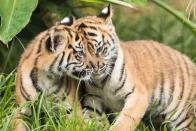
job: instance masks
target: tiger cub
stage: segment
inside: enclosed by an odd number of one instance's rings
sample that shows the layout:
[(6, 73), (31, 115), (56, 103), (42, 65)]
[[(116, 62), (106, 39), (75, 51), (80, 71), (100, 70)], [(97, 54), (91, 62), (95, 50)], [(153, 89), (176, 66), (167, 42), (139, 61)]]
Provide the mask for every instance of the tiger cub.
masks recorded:
[[(81, 18), (75, 21), (74, 26), (78, 32), (84, 36), (84, 44), (83, 53), (80, 54), (80, 59), (81, 65), (74, 68), (78, 70), (91, 70), (91, 72), (85, 74), (85, 88), (82, 89), (85, 93), (81, 102), (85, 112), (86, 118), (91, 118), (92, 112), (96, 111), (98, 117), (102, 115), (102, 113), (111, 113), (120, 112), (112, 127), (113, 131), (133, 131), (137, 126), (139, 124), (145, 113), (147, 113), (156, 101), (157, 105), (155, 111), (160, 116), (165, 116), (164, 120), (168, 120), (170, 130), (174, 127), (178, 130), (184, 130), (193, 131), (195, 116), (194, 112), (196, 104), (196, 66), (189, 58), (177, 51), (169, 47), (154, 41), (138, 40), (139, 41), (120, 42), (116, 33), (111, 19), (112, 17), (112, 10), (110, 5), (102, 10), (101, 14), (97, 16), (89, 16)], [(76, 78), (79, 72), (74, 74)]]
[[(54, 26), (47, 30), (42, 32), (30, 42), (29, 46), (25, 50), (21, 57), (17, 71), (16, 86), (16, 103), (20, 106), (27, 101), (31, 101), (35, 99), (38, 95), (38, 93), (45, 91), (47, 95), (54, 94), (56, 98), (61, 99), (69, 108), (74, 101), (76, 92), (77, 81), (67, 76), (69, 73), (69, 68), (73, 68), (73, 66), (77, 65), (77, 58), (81, 41), (80, 36), (76, 34), (76, 32), (72, 29), (71, 25), (73, 24), (73, 17), (67, 17), (55, 26)], [(25, 126), (20, 119), (21, 114), (24, 114), (30, 116), (32, 112), (30, 109), (23, 108), (19, 111), (18, 111), (13, 122), (15, 131), (23, 131), (27, 130)], [(80, 110), (81, 112), (80, 104), (77, 105), (78, 115), (81, 115)]]

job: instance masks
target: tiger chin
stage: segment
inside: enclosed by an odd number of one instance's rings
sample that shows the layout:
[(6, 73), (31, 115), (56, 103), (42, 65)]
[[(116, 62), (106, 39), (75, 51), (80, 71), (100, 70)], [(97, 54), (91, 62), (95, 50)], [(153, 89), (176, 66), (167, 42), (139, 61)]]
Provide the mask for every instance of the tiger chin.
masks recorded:
[[(61, 100), (69, 110), (71, 110), (73, 102), (80, 100), (75, 100), (76, 90), (79, 82), (69, 76), (68, 73), (73, 66), (80, 66), (81, 63), (77, 61), (79, 49), (81, 41), (81, 38), (72, 27), (74, 17), (68, 17), (63, 20), (47, 30), (42, 32), (35, 37), (29, 44), (22, 55), (17, 69), (16, 86), (16, 102), (19, 108), (12, 122), (14, 131), (26, 131), (27, 129), (22, 119), (22, 115), (28, 116), (32, 116), (32, 112), (30, 108), (22, 107), (23, 104), (29, 101), (33, 101), (38, 98), (38, 93), (45, 92), (47, 96), (51, 95), (55, 95), (57, 101)], [(77, 114), (80, 118), (82, 116), (82, 112), (81, 105), (77, 101)]]
[(78, 34), (83, 35), (83, 50), (80, 57), (81, 58), (77, 60), (82, 62), (82, 66), (75, 68), (80, 68), (81, 71), (87, 68), (92, 70), (89, 80), (84, 81), (85, 85), (82, 89), (85, 93), (82, 98), (83, 98), (81, 103), (87, 119), (91, 119), (93, 111), (97, 114), (96, 118), (99, 119), (103, 113), (109, 114), (119, 112), (119, 113), (111, 129), (114, 131), (133, 131), (138, 125), (145, 114), (149, 113), (155, 102), (156, 104), (155, 113), (159, 116), (165, 115), (164, 121), (165, 120), (169, 121), (168, 126), (170, 130), (174, 127), (178, 130), (183, 130), (194, 131), (194, 119), (195, 121), (194, 107), (196, 104), (196, 66), (188, 57), (173, 49), (167, 46), (154, 41), (141, 40), (124, 42), (119, 41), (119, 40), (112, 22), (112, 8), (109, 6), (104, 8), (100, 14), (96, 16), (89, 16), (78, 19), (75, 21), (73, 26), (78, 32)]

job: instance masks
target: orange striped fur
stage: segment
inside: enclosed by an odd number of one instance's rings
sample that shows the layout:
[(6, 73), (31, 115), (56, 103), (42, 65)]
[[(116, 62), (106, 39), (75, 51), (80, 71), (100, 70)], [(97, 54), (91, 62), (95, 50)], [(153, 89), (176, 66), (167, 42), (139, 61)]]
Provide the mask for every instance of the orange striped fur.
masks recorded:
[(195, 114), (194, 114), (196, 103), (196, 66), (188, 57), (177, 51), (167, 46), (154, 41), (148, 41), (142, 40), (126, 42), (120, 42), (116, 33), (111, 19), (112, 15), (112, 11), (110, 5), (102, 10), (101, 14), (97, 16), (89, 16), (81, 18), (75, 21), (74, 28), (78, 29), (78, 33), (84, 35), (84, 54), (81, 60), (85, 64), (80, 68), (92, 69), (93, 71), (90, 75), (90, 79), (84, 79), (85, 85), (83, 89), (86, 93), (83, 98), (82, 105), (87, 119), (91, 118), (92, 113), (94, 107), (97, 114), (97, 118), (103, 114), (101, 113), (112, 113), (119, 112), (119, 114), (111, 129), (114, 131), (133, 131), (137, 126), (139, 124), (145, 113), (148, 113), (153, 104), (157, 104), (155, 111), (157, 115), (166, 117), (163, 120), (169, 120), (169, 129), (175, 127), (179, 130), (184, 130), (193, 131), (193, 125), (195, 118)]

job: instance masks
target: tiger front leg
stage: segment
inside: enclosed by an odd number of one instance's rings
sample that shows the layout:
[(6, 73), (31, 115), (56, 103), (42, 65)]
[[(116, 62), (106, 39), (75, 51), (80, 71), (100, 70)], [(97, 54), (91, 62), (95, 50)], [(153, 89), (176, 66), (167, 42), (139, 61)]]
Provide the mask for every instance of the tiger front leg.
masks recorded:
[(96, 95), (90, 94), (85, 94), (85, 95), (81, 103), (83, 108), (83, 113), (84, 121), (87, 123), (94, 119), (95, 119), (96, 123), (98, 126), (99, 127), (103, 127), (102, 119), (102, 115), (104, 111), (103, 110), (103, 103), (101, 97)]
[(18, 107), (16, 113), (13, 118), (12, 123), (12, 127), (13, 129), (11, 130), (16, 131), (26, 131), (28, 130), (24, 123), (23, 119), (23, 115), (28, 116), (26, 117), (30, 117), (32, 114), (32, 112), (30, 108), (28, 107), (26, 106), (28, 105), (24, 105), (27, 101), (29, 99), (25, 94), (21, 94), (21, 89), (18, 89), (18, 87), (15, 88), (17, 88), (16, 93), (16, 99)]
[(24, 115), (28, 117), (30, 117), (32, 114), (32, 112), (30, 108), (20, 108), (22, 109), (18, 109), (16, 113), (12, 122), (13, 126), (13, 131), (28, 131), (27, 127), (26, 127), (22, 118), (23, 116)]
[(125, 103), (123, 108), (116, 120), (114, 124), (111, 128), (112, 131), (134, 131), (136, 127), (137, 127), (146, 111), (148, 106), (148, 97), (147, 92), (143, 86), (139, 86), (142, 88), (135, 87), (135, 91), (131, 94), (125, 99)]

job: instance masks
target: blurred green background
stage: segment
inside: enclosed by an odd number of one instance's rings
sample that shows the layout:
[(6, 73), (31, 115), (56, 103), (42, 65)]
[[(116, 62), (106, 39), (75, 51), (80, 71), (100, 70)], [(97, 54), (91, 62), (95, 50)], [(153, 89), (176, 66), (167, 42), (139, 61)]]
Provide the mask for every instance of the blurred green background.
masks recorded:
[[(116, 28), (117, 33), (120, 39), (124, 41), (140, 39), (144, 39), (155, 40), (168, 45), (188, 55), (193, 61), (196, 56), (196, 39), (195, 34), (186, 27), (173, 16), (164, 10), (160, 8), (151, 2), (147, 2), (146, 4), (140, 5), (137, 4), (137, 9), (130, 9), (130, 8), (118, 5), (112, 5), (114, 12), (113, 18), (113, 22)], [(31, 19), (29, 23), (18, 35), (14, 37), (12, 41), (7, 44), (9, 45), (0, 44), (0, 72), (4, 72), (7, 73), (11, 71), (16, 68), (19, 61), (20, 56), (26, 46), (30, 40), (40, 32), (48, 28), (54, 24), (56, 20), (59, 20), (66, 16), (75, 15), (73, 16), (80, 17), (90, 15), (94, 15), (101, 11), (107, 4), (88, 3), (78, 0), (39, 0), (38, 6), (32, 14)], [(189, 0), (162, 0), (166, 3), (172, 7), (180, 11), (185, 13), (186, 8)], [(193, 23), (194, 21), (193, 17), (192, 19)]]

